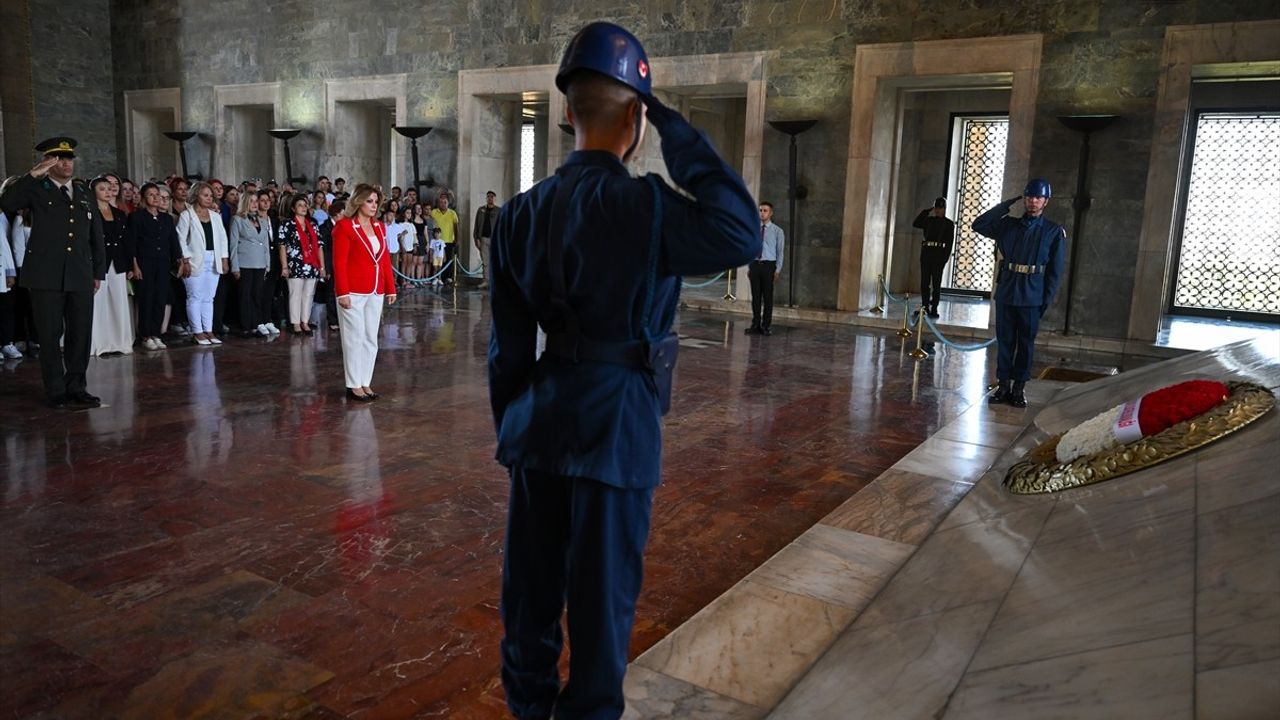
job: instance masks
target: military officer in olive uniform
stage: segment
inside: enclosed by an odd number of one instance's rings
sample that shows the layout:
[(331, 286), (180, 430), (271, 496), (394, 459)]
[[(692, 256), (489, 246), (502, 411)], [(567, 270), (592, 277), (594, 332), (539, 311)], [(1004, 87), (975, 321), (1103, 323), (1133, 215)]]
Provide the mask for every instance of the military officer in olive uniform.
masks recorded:
[[(76, 141), (68, 137), (55, 137), (39, 143), (35, 149), (45, 158), (0, 195), (0, 208), (10, 213), (25, 209), (29, 211), (31, 231), (20, 285), (29, 290), (37, 333), (43, 342), (40, 357), (42, 376), (48, 400), (53, 407), (87, 408), (100, 406), (99, 399), (88, 393), (86, 384), (94, 295), (105, 276), (106, 260), (102, 228), (91, 197), (83, 184), (73, 180)], [(59, 350), (58, 337), (64, 337), (64, 350)]]

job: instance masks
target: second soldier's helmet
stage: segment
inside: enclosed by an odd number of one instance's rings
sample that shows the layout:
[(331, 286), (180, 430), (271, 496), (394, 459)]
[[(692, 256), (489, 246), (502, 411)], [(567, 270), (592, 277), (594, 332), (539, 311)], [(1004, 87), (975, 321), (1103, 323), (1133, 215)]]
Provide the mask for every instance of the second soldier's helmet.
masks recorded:
[(651, 95), (652, 81), (648, 59), (643, 46), (629, 31), (615, 24), (604, 22), (594, 22), (581, 29), (570, 41), (565, 51), (555, 78), (556, 87), (562, 92), (566, 91), (570, 77), (575, 71), (588, 70), (602, 74), (627, 86), (646, 96)]
[(1038, 197), (1051, 198), (1052, 196), (1050, 183), (1045, 178), (1032, 178), (1026, 185), (1023, 192), (1023, 197)]

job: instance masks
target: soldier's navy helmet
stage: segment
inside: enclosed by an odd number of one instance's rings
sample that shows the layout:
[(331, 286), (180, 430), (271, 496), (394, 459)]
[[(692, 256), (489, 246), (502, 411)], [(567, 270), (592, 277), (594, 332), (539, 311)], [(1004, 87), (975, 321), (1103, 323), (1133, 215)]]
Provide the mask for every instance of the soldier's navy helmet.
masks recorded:
[(570, 77), (576, 71), (587, 70), (602, 74), (635, 90), (643, 96), (651, 95), (652, 83), (650, 66), (643, 46), (629, 31), (615, 24), (604, 22), (595, 22), (584, 27), (573, 37), (566, 48), (555, 78), (556, 87), (562, 92), (566, 91)]
[(1023, 197), (1038, 197), (1051, 198), (1052, 196), (1050, 183), (1045, 178), (1032, 178), (1026, 185), (1023, 192)]

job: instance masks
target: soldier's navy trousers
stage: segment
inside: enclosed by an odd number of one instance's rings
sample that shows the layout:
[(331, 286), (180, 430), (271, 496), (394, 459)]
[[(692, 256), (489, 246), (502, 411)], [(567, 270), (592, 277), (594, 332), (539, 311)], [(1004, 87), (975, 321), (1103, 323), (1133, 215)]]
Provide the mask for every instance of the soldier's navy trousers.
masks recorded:
[(1037, 334), (1040, 321), (1040, 307), (1016, 306), (996, 302), (996, 330), (998, 350), (997, 361), (997, 379), (1002, 381), (1025, 382), (1030, 379), (1030, 371), (1034, 357), (1035, 338)]
[[(653, 488), (622, 489), (596, 481), (512, 467), (510, 505), (504, 556), (501, 609), (505, 633), (502, 643), (502, 678), (510, 709), (517, 718), (540, 718), (610, 720), (620, 717), (625, 707), (622, 690), (636, 602), (642, 584), (643, 554), (649, 533)], [(557, 665), (563, 646), (560, 619), (567, 603), (571, 648), (568, 682), (561, 691)]]

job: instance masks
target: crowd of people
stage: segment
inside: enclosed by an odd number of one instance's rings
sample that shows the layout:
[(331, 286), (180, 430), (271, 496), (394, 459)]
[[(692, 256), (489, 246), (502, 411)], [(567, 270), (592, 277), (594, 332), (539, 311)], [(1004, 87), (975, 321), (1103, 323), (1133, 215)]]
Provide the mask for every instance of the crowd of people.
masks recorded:
[[(58, 221), (73, 231), (77, 218), (93, 240), (85, 243), (84, 270), (92, 270), (93, 289), (87, 355), (99, 356), (164, 351), (174, 342), (204, 347), (220, 346), (228, 336), (269, 337), (285, 332), (306, 336), (319, 331), (344, 332), (342, 280), (335, 277), (335, 229), (346, 217), (358, 228), (372, 258), (387, 257), (386, 278), (376, 280), (377, 290), (453, 283), (454, 275), (443, 271), (454, 257), (461, 226), (450, 190), (440, 187), (430, 200), (419, 199), (418, 190), (358, 185), (353, 196), (344, 178), (319, 177), (313, 189), (249, 179), (234, 185), (215, 179), (192, 181), (177, 175), (140, 184), (110, 171), (85, 182), (73, 177), (75, 140), (56, 138), (41, 144), (46, 158), (28, 174), (8, 178), (0, 188), (0, 278), (0, 356), (12, 361), (41, 354), (41, 344), (67, 345), (62, 331), (40, 333), (39, 309), (31, 298), (44, 290), (21, 280), (32, 255), (50, 252), (32, 244), (33, 214), (44, 210), (39, 193), (62, 190)], [(495, 220), (485, 208), (496, 208), (491, 192), (473, 238), (482, 253)], [(364, 372), (363, 382), (347, 390), (374, 396)], [(62, 290), (67, 284), (57, 280), (50, 286)], [(93, 248), (101, 238), (101, 259)], [(358, 196), (361, 208), (349, 205)], [(376, 333), (370, 340), (376, 353)]]

